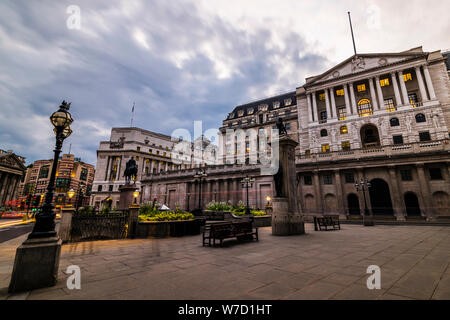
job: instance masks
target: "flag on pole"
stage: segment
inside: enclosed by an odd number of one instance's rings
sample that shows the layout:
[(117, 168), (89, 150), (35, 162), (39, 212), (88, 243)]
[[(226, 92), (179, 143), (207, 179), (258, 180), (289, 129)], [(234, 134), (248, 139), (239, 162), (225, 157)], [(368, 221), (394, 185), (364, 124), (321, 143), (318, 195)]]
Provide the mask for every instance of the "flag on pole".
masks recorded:
[(132, 127), (134, 115), (135, 103), (134, 101), (133, 104), (131, 118), (131, 122), (130, 127)]

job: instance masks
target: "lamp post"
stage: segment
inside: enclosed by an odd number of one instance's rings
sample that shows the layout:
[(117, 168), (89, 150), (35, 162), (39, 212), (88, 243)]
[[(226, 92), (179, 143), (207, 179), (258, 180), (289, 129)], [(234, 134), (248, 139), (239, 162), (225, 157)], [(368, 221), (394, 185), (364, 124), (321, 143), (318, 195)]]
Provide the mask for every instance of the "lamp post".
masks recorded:
[(82, 201), (84, 198), (84, 191), (83, 189), (85, 185), (84, 183), (80, 183), (77, 199), (76, 208), (76, 213), (78, 213), (79, 207), (82, 206)]
[(51, 237), (56, 237), (55, 224), (55, 218), (54, 205), (52, 204), (55, 187), (55, 181), (59, 158), (64, 140), (71, 135), (72, 131), (70, 125), (73, 121), (71, 114), (67, 111), (70, 109), (70, 103), (63, 101), (59, 108), (59, 110), (55, 112), (50, 116), (50, 120), (54, 127), (54, 131), (56, 138), (56, 143), (54, 153), (53, 165), (45, 199), (40, 211), (36, 215), (36, 222), (32, 231), (28, 237), (28, 239)]
[(198, 170), (194, 176), (195, 179), (198, 179), (199, 183), (199, 196), (198, 207), (197, 211), (202, 212), (201, 198), (202, 196), (202, 185), (203, 181), (207, 176), (207, 175), (201, 168), (199, 171)]
[(364, 226), (374, 226), (373, 214), (371, 210), (369, 214), (368, 204), (367, 206), (366, 191), (368, 191), (370, 187), (371, 189), (371, 184), (368, 180), (364, 181), (365, 180), (361, 179), (359, 185), (357, 180), (355, 183), (355, 187), (357, 192), (361, 188), (363, 195), (365, 207), (364, 211), (363, 222)]
[(253, 186), (254, 179), (249, 177), (248, 174), (241, 182), (243, 188), (246, 188), (246, 209), (245, 213), (246, 215), (250, 215), (249, 200), (248, 188)]
[(69, 198), (69, 205), (71, 205), (71, 200), (75, 194), (75, 192), (72, 187), (67, 193), (67, 194)]
[(140, 193), (138, 192), (140, 191), (135, 191), (134, 193), (133, 191), (134, 203), (135, 204), (137, 204), (137, 198), (138, 198)]

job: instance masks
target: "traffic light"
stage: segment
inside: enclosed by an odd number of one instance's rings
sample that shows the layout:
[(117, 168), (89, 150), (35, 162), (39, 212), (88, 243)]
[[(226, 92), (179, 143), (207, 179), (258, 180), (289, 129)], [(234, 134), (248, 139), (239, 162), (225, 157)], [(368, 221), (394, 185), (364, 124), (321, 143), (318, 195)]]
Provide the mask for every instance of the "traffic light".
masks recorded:
[(33, 197), (32, 206), (35, 207), (39, 206), (40, 198), (39, 196), (35, 196)]
[(27, 195), (26, 198), (26, 204), (29, 206), (31, 203), (31, 195)]

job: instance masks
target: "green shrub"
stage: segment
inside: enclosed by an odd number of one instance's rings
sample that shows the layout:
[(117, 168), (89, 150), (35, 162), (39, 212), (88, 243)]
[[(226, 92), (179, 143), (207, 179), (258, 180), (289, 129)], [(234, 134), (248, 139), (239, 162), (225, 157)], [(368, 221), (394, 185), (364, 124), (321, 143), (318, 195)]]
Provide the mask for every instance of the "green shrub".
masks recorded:
[(78, 213), (80, 214), (91, 215), (89, 214), (94, 214), (95, 212), (95, 207), (91, 206), (86, 206), (79, 209)]
[(192, 220), (195, 218), (193, 214), (189, 213), (179, 212), (172, 212), (166, 211), (150, 215), (146, 215), (142, 214), (138, 216), (140, 222), (141, 221), (179, 221)]
[(232, 205), (228, 202), (219, 202), (213, 201), (207, 204), (207, 209), (213, 211), (231, 211), (232, 209)]

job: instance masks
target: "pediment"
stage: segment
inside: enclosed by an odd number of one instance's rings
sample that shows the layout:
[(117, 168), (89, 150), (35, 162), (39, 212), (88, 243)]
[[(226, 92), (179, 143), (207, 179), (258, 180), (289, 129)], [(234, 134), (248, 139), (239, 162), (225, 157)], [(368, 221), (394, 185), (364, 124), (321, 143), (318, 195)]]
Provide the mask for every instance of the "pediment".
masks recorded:
[(24, 171), (26, 170), (26, 168), (20, 159), (14, 154), (7, 154), (9, 155), (4, 155), (0, 157), (0, 166), (3, 166)]
[(405, 61), (407, 61), (419, 57), (425, 57), (426, 53), (395, 53), (393, 54), (360, 54), (352, 56), (336, 66), (322, 74), (318, 76), (310, 78), (307, 82), (308, 85), (324, 82), (373, 69), (380, 68)]

